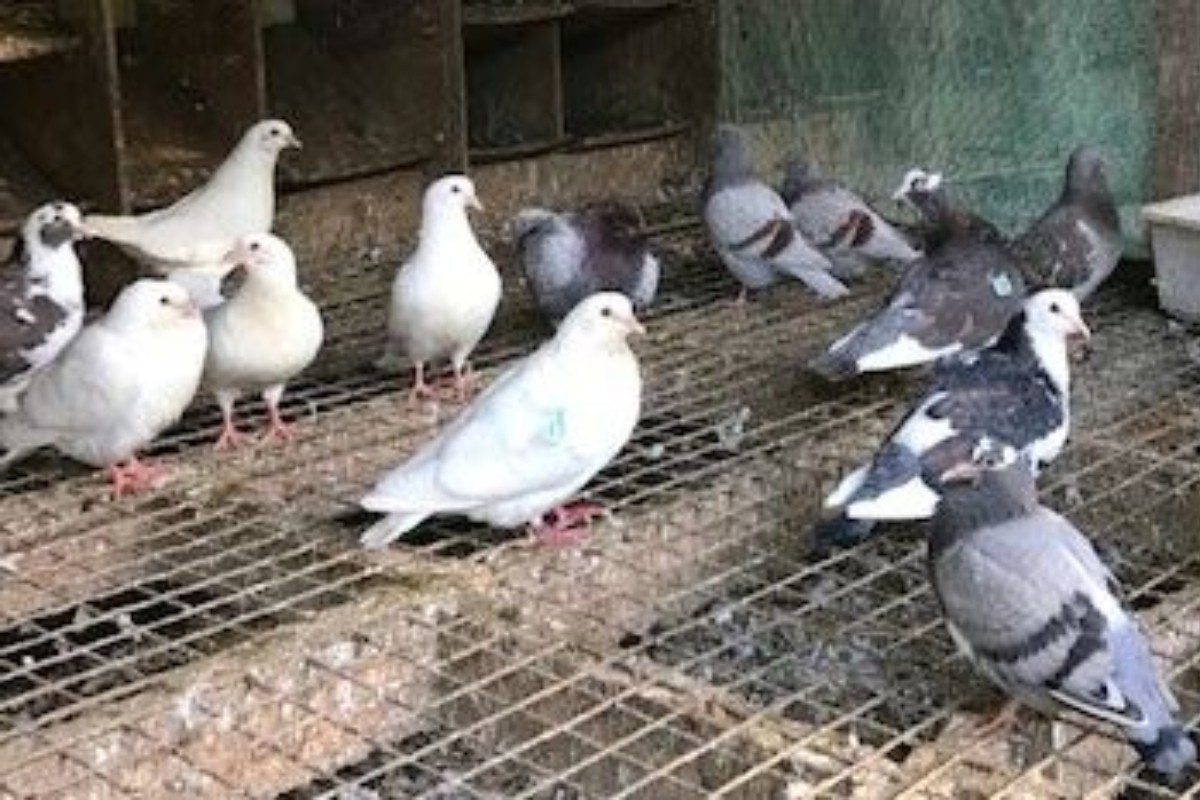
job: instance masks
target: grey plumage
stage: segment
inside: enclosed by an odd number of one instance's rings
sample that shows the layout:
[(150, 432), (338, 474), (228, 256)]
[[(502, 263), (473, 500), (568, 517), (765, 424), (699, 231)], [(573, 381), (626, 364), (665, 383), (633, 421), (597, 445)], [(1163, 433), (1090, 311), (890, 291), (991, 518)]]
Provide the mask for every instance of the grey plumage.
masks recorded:
[(1067, 708), (1119, 726), (1150, 768), (1173, 780), (1196, 759), (1195, 745), (1175, 719), (1177, 704), (1157, 672), (1151, 653), (1136, 620), (1121, 606), (1114, 579), (1086, 537), (1064, 518), (1038, 504), (1032, 476), (1019, 466), (998, 472), (967, 465), (948, 471), (929, 543), (928, 569), (952, 638), (989, 679), (1024, 703), (1046, 711)]
[(1066, 170), (1062, 192), (1058, 199), (1014, 244), (1015, 250), (1025, 263), (1029, 284), (1036, 286), (1050, 286), (1072, 290), (1081, 301), (1089, 297), (1118, 265), (1122, 250), (1120, 223), (1116, 204), (1108, 185), (1104, 158), (1095, 148), (1082, 146), (1072, 152)]
[(795, 223), (803, 235), (826, 253), (840, 270), (852, 274), (859, 271), (861, 265), (909, 263), (920, 255), (903, 234), (881, 216), (861, 197), (841, 182), (821, 175), (814, 165), (794, 158), (785, 165), (785, 175), (780, 194), (789, 208)]
[(768, 288), (785, 275), (798, 279), (823, 298), (832, 299), (846, 295), (849, 289), (829, 272), (834, 266), (822, 253), (805, 240), (792, 221), (791, 213), (777, 192), (756, 177), (748, 144), (736, 127), (719, 126), (715, 138), (711, 173), (703, 191), (703, 215), (710, 238), (721, 260), (747, 291)]
[(650, 252), (646, 238), (640, 231), (639, 218), (633, 209), (622, 203), (612, 201), (587, 205), (575, 212), (560, 213), (538, 208), (523, 208), (510, 225), (537, 306), (549, 320), (556, 324), (585, 297), (604, 291), (620, 292), (630, 298), (639, 313), (652, 303), (657, 291), (660, 275), (659, 260)]
[(918, 222), (915, 232), (924, 253), (934, 253), (950, 242), (971, 239), (992, 245), (1007, 246), (1009, 241), (994, 224), (975, 213), (964, 204), (961, 199), (949, 192), (940, 173), (931, 173), (918, 167), (908, 171), (893, 195), (893, 199), (907, 204), (918, 214)]

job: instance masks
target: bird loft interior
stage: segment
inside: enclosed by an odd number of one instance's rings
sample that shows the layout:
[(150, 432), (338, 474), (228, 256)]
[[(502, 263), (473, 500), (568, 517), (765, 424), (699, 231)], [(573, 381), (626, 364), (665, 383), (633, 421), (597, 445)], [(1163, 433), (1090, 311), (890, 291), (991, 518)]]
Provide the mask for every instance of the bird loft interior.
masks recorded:
[[(484, 0), (418, 0), (402, 3), (355, 0), (221, 1), (215, 13), (211, 4), (161, 0), (19, 0), (0, 8), (0, 103), (7, 110), (0, 132), (0, 230), (10, 231), (32, 203), (60, 193), (109, 209), (147, 209), (175, 197), (215, 166), (248, 123), (269, 114), (288, 119), (303, 136), (306, 157), (281, 164), (280, 181), (286, 191), (410, 168), (428, 175), (474, 163), (500, 161), (559, 150), (583, 149), (693, 134), (711, 115), (711, 29), (710, 13), (699, 3), (672, 1), (591, 0), (501, 3)], [(690, 69), (674, 69), (685, 53)]]

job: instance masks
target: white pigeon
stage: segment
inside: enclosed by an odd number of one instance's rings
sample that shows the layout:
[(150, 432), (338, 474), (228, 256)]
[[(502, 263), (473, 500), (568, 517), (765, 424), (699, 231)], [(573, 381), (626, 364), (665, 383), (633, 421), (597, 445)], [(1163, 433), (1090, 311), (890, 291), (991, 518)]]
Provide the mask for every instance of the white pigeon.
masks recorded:
[(454, 385), (461, 397), (465, 392), (469, 356), (488, 330), (501, 297), (501, 281), (495, 265), (477, 241), (468, 219), (467, 208), (481, 209), (472, 181), (463, 175), (449, 175), (434, 182), (425, 190), (418, 247), (397, 272), (392, 287), (387, 346), (378, 364), (382, 369), (397, 365), (404, 353), (414, 366), (413, 398), (428, 396), (433, 392), (424, 376), (427, 363), (448, 358), (454, 370)]
[(85, 328), (50, 366), (35, 375), (16, 412), (0, 420), (0, 443), (6, 449), (0, 467), (6, 467), (40, 447), (52, 447), (77, 461), (108, 469), (114, 496), (155, 486), (164, 478), (160, 467), (139, 461), (135, 453), (179, 419), (199, 388), (207, 346), (207, 333), (199, 311), (185, 289), (167, 280), (146, 278), (136, 281), (121, 292), (106, 315)]
[(625, 295), (605, 292), (588, 297), (567, 315), (553, 339), (506, 371), (434, 440), (426, 444), (408, 461), (383, 477), (361, 501), (362, 508), (388, 515), (362, 535), (362, 544), (373, 549), (384, 546), (434, 514), (456, 514), (506, 529), (531, 522), (534, 534), (555, 536), (567, 532), (576, 521), (569, 512), (553, 514), (548, 527), (541, 518), (574, 495), (619, 453), (631, 436), (640, 414), (642, 383), (638, 361), (626, 342), (629, 334), (643, 332)]
[(317, 307), (298, 287), (295, 257), (286, 242), (270, 233), (245, 236), (225, 258), (230, 264), (245, 271), (246, 278), (231, 299), (205, 313), (210, 337), (203, 384), (213, 391), (223, 415), (223, 427), (215, 446), (219, 449), (236, 446), (242, 438), (234, 423), (234, 406), (242, 391), (261, 391), (270, 418), (265, 438), (291, 439), (291, 429), (282, 421), (278, 406), (286, 384), (313, 361), (323, 342), (323, 323)]
[(301, 147), (288, 123), (280, 120), (263, 120), (250, 127), (233, 150), (207, 181), (169, 207), (134, 216), (87, 215), (82, 222), (88, 235), (110, 241), (160, 274), (171, 274), (187, 286), (199, 302), (206, 307), (221, 302), (220, 279), (229, 269), (221, 260), (241, 236), (269, 232), (273, 223), (275, 207), (274, 171), (280, 152), (289, 147)]
[(0, 412), (9, 413), (16, 409), (20, 396), (36, 372), (50, 364), (81, 329), (84, 313), (84, 289), (80, 262), (74, 250), (74, 242), (81, 237), (79, 208), (66, 202), (52, 202), (37, 208), (27, 219), (7, 261), (0, 269)]

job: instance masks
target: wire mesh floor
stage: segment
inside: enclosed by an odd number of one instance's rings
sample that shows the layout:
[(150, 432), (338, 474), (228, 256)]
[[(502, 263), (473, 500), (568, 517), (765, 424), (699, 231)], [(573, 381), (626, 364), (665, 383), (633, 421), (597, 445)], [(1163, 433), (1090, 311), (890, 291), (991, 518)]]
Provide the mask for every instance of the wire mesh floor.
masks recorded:
[[(850, 302), (824, 306), (787, 286), (745, 309), (732, 303), (733, 285), (680, 234), (663, 242), (673, 253), (662, 303), (639, 350), (649, 381), (644, 416), (633, 443), (589, 490), (613, 512), (582, 546), (553, 551), (466, 523), (434, 522), (386, 554), (359, 551), (352, 499), (455, 409), (407, 407), (398, 379), (363, 368), (336, 369), (296, 387), (288, 400), (303, 434), (291, 446), (217, 455), (208, 450), (218, 418), (202, 407), (158, 447), (176, 475), (160, 493), (110, 503), (96, 477), (47, 458), (5, 477), (0, 487), (0, 797), (575, 798), (984, 797), (1166, 796), (1169, 792), (1137, 777), (1132, 754), (1111, 732), (1065, 720), (1054, 730), (1030, 715), (1008, 735), (980, 736), (975, 726), (1000, 700), (953, 651), (925, 582), (920, 530), (910, 527), (814, 564), (803, 555), (821, 494), (888, 429), (917, 385), (912, 378), (882, 378), (834, 388), (807, 377), (801, 365), (877, 297), (865, 288)], [(1068, 452), (1047, 477), (1047, 500), (1099, 538), (1147, 627), (1191, 724), (1200, 712), (1200, 534), (1200, 390), (1184, 338), (1171, 332), (1145, 291), (1115, 289), (1089, 315), (1096, 347), (1076, 372), (1076, 428)], [(359, 282), (358, 295), (329, 309), (335, 354), (375, 355), (381, 272)], [(494, 338), (479, 361), (489, 368), (526, 349), (537, 333), (516, 327)]]

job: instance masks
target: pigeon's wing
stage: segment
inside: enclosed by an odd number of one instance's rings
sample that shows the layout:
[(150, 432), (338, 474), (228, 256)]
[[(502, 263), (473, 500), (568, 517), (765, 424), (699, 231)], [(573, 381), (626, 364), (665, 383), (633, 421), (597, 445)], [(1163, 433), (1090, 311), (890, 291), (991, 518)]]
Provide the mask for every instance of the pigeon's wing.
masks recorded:
[(67, 319), (69, 312), (44, 293), (32, 294), (22, 265), (18, 261), (0, 267), (0, 385), (26, 373), (39, 365), (34, 352)]
[(1105, 230), (1075, 205), (1054, 206), (1014, 243), (1014, 250), (1026, 266), (1031, 282), (1039, 286), (1072, 289), (1084, 286), (1094, 288), (1112, 271), (1120, 257), (1121, 250), (1119, 230)]
[(779, 243), (790, 229), (794, 235), (789, 211), (776, 193), (764, 184), (755, 180), (722, 188), (711, 195), (705, 209), (705, 217), (711, 232), (718, 245), (736, 252), (752, 253), (760, 256), (774, 247), (781, 251)]
[(395, 499), (387, 510), (415, 511), (456, 506), (477, 505), (548, 490), (578, 480), (578, 476), (590, 468), (591, 460), (573, 445), (573, 427), (591, 423), (574, 412), (566, 395), (541, 373), (543, 366), (536, 355), (502, 377), (441, 435), (410, 460), (380, 481), (371, 496)]
[(87, 435), (114, 425), (131, 408), (136, 407), (141, 390), (136, 374), (137, 365), (130, 363), (114, 345), (113, 335), (94, 329), (86, 329), (53, 365), (35, 379), (29, 388), (20, 413), (26, 425), (54, 435), (59, 440), (76, 434)]
[(1066, 545), (1063, 538), (1083, 537), (1069, 525), (1036, 511), (1033, 515), (975, 532), (945, 552), (934, 566), (935, 587), (951, 626), (976, 661), (989, 675), (1018, 693), (1032, 693), (1056, 699), (1080, 711), (1124, 726), (1141, 724), (1140, 712), (1131, 706), (1114, 681), (1115, 666), (1109, 638), (1113, 628), (1130, 622), (1109, 590), (1075, 554), (1080, 547), (1091, 548), (1085, 540)]

